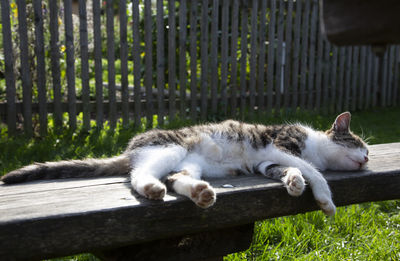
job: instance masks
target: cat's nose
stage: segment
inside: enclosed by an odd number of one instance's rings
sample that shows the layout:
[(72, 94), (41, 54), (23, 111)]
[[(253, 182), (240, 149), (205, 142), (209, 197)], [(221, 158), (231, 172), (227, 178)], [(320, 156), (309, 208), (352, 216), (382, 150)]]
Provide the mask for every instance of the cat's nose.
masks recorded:
[(369, 160), (368, 156), (364, 156), (364, 159), (365, 163), (369, 161)]

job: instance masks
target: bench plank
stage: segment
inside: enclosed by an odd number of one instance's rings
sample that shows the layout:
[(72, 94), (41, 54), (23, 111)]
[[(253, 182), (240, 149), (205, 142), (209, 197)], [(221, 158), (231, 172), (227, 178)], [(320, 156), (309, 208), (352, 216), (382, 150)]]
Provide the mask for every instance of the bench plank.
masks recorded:
[[(41, 181), (12, 186), (0, 185), (0, 260), (19, 259), (35, 259), (53, 257), (113, 248), (205, 231), (211, 231), (246, 224), (263, 219), (306, 212), (318, 209), (309, 187), (302, 196), (297, 198), (289, 196), (281, 183), (258, 176), (241, 176), (236, 178), (209, 180), (217, 191), (217, 204), (206, 210), (198, 208), (189, 200), (170, 192), (162, 202), (143, 199), (131, 190), (129, 182), (122, 177), (80, 180), (48, 181)], [(335, 203), (339, 206), (363, 202), (396, 199), (400, 199), (400, 143), (371, 145), (369, 170), (357, 172), (327, 172), (326, 176), (333, 193)], [(222, 188), (222, 184), (232, 184), (234, 188)]]

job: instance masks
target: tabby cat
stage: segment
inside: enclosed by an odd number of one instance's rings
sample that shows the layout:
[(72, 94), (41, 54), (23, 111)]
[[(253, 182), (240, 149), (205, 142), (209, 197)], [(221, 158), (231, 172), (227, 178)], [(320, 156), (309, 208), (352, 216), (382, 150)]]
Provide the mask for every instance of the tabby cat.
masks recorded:
[(133, 137), (124, 153), (118, 156), (106, 159), (93, 159), (40, 163), (36, 163), (13, 171), (5, 175), (1, 180), (7, 184), (42, 179), (54, 179), (122, 175), (130, 175), (130, 181), (135, 191), (146, 198), (158, 200), (163, 199), (168, 187), (177, 193), (188, 197), (202, 208), (208, 208), (216, 202), (216, 193), (209, 183), (200, 178), (205, 177), (227, 177), (242, 174), (248, 175), (258, 173), (274, 179), (281, 180), (291, 196), (300, 196), (303, 192), (307, 181), (319, 206), (328, 215), (333, 215), (336, 209), (327, 182), (319, 171), (328, 170), (362, 170), (368, 162), (368, 151), (366, 143), (349, 130), (351, 116), (349, 112), (344, 112), (338, 116), (330, 129), (324, 132), (318, 131), (302, 124), (270, 125), (248, 124), (231, 120), (213, 124), (192, 126), (176, 130), (162, 130), (154, 129)]

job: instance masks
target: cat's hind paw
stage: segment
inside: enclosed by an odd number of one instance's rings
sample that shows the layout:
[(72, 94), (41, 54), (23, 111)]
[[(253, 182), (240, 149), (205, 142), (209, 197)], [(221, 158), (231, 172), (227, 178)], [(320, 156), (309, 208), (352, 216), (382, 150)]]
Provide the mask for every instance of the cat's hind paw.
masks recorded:
[(323, 212), (328, 216), (332, 216), (334, 215), (336, 211), (336, 207), (332, 201), (330, 200), (323, 200), (325, 201), (320, 200), (316, 200), (317, 202), (317, 203)]
[(162, 200), (164, 197), (166, 193), (166, 188), (164, 184), (159, 183), (152, 183), (145, 185), (143, 189), (144, 196), (150, 199), (155, 200)]
[(191, 200), (196, 203), (199, 207), (203, 208), (207, 208), (211, 206), (215, 203), (216, 199), (216, 194), (213, 188), (206, 182), (199, 182), (201, 183), (194, 184), (191, 189)]
[(305, 181), (299, 169), (295, 168), (288, 168), (286, 175), (283, 180), (284, 183), (289, 195), (294, 196), (299, 196), (304, 192), (305, 188)]

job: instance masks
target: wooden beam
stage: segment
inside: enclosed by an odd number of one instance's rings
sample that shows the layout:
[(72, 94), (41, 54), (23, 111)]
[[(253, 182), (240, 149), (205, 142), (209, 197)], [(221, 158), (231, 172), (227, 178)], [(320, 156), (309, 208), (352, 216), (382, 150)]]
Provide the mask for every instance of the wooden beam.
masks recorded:
[(321, 0), (322, 18), (323, 31), (331, 42), (338, 45), (375, 45), (400, 44), (400, 18), (399, 14), (400, 6), (400, 1), (396, 0), (383, 0), (379, 1), (371, 0)]
[[(95, 179), (35, 182), (17, 185), (0, 185), (0, 251), (0, 260), (39, 259), (113, 248), (210, 231), (249, 224), (257, 220), (301, 213), (318, 209), (309, 187), (301, 197), (290, 197), (281, 183), (259, 176), (241, 176), (236, 178), (211, 180), (211, 184), (217, 189), (217, 203), (209, 209), (199, 209), (190, 200), (169, 192), (163, 201), (153, 201), (144, 199), (133, 192), (128, 181), (121, 177)], [(374, 145), (370, 147), (370, 161), (368, 170), (357, 172), (326, 172), (326, 177), (332, 190), (335, 203), (340, 206), (364, 202), (396, 199), (400, 199), (400, 142), (390, 144)], [(223, 188), (223, 184), (231, 184), (234, 188)]]

